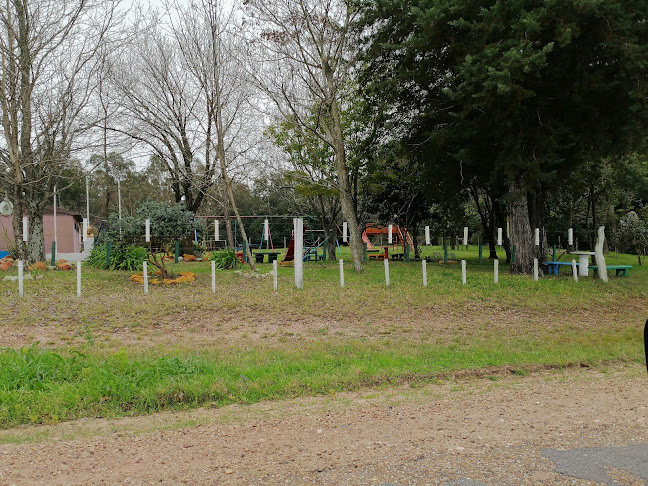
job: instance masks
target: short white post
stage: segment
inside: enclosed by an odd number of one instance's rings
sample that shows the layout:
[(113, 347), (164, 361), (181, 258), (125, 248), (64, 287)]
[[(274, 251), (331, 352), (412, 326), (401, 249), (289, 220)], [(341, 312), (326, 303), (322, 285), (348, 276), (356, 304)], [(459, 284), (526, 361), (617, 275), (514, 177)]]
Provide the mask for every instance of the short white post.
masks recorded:
[(498, 284), (499, 265), (499, 261), (500, 260), (496, 259), (494, 261), (494, 283)]
[(462, 278), (462, 284), (465, 285), (466, 285), (466, 267), (467, 263), (466, 260), (461, 260)]
[(497, 231), (497, 246), (502, 246), (502, 228), (498, 228)]
[(463, 240), (464, 246), (468, 247), (468, 227), (464, 227)]
[(264, 222), (264, 241), (266, 241), (266, 243), (269, 239), (269, 223), (268, 219), (265, 219)]
[(22, 234), (23, 232), (22, 238), (23, 242), (27, 242), (28, 240), (28, 218), (27, 216), (23, 216), (22, 225)]
[(220, 223), (218, 219), (215, 219), (214, 224), (214, 239), (215, 241), (219, 241), (220, 240), (219, 229), (219, 225)]
[(429, 226), (425, 226), (425, 241), (427, 246), (431, 246), (430, 230)]
[(81, 298), (81, 261), (80, 261), (78, 262), (77, 263), (77, 298)]
[(215, 262), (213, 259), (211, 262), (211, 279), (212, 289), (212, 293), (216, 293), (216, 288), (215, 269)]
[(393, 240), (393, 226), (394, 225), (390, 224), (388, 226), (388, 243), (391, 244), (392, 244)]
[(83, 240), (85, 243), (87, 239), (88, 225), (88, 220), (87, 218), (83, 218)]
[(389, 287), (390, 285), (389, 265), (389, 259), (385, 258), (387, 259), (384, 259), (385, 276), (386, 286)]
[(344, 273), (343, 260), (341, 259), (339, 259), (339, 263), (340, 279), (340, 286), (343, 287), (344, 287)]
[(575, 259), (572, 259), (572, 269), (573, 277), (575, 282), (578, 282), (578, 273), (576, 261)]
[(427, 287), (427, 260), (423, 259), (422, 262), (422, 266), (423, 282), (423, 286), (426, 287)]
[(18, 260), (18, 278), (19, 296), (23, 298), (24, 292), (24, 288), (23, 283), (24, 285), (23, 278), (23, 262), (22, 260)]
[(277, 259), (273, 260), (273, 287), (276, 292), (278, 289), (278, 270)]
[(145, 240), (147, 243), (150, 242), (150, 220), (147, 218), (145, 221)]
[(535, 245), (538, 246), (540, 245), (540, 232), (539, 228), (535, 228)]
[(148, 276), (147, 263), (145, 260), (143, 263), (143, 273), (144, 289), (144, 293), (147, 294), (148, 294)]
[(294, 218), (294, 260), (295, 282), (296, 288), (301, 289), (303, 288), (303, 218)]
[(535, 281), (538, 281), (539, 279), (538, 263), (538, 259), (536, 258), (534, 258), (533, 276)]
[(347, 222), (343, 222), (343, 242), (345, 242), (345, 244), (348, 240), (348, 226)]

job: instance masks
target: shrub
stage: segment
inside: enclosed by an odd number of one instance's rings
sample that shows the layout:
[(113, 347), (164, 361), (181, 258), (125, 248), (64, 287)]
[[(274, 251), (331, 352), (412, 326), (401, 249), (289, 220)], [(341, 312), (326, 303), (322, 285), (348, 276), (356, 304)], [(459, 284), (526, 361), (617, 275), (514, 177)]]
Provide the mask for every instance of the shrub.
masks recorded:
[(148, 253), (145, 247), (133, 245), (119, 245), (111, 246), (110, 259), (110, 263), (108, 266), (106, 260), (107, 249), (105, 245), (100, 245), (93, 248), (86, 262), (89, 265), (98, 268), (114, 270), (141, 270), (143, 261), (147, 259)]
[(228, 250), (222, 250), (211, 252), (210, 256), (210, 260), (214, 261), (216, 269), (224, 269), (235, 268), (237, 259), (236, 258), (235, 252), (232, 248)]

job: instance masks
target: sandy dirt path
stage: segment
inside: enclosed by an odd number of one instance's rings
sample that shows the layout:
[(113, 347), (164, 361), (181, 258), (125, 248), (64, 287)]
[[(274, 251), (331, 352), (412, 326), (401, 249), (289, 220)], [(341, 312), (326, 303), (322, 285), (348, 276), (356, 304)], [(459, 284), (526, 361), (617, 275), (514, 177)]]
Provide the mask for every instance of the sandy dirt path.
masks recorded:
[[(51, 426), (25, 427), (0, 432), (0, 485), (154, 484), (351, 485), (469, 485), (486, 484), (509, 485), (586, 485), (599, 483), (555, 471), (556, 464), (547, 458), (545, 450), (640, 445), (648, 444), (648, 377), (644, 366), (630, 365), (608, 369), (579, 369), (539, 372), (525, 377), (509, 376), (452, 379), (420, 388), (368, 390), (358, 393), (251, 405), (158, 414), (151, 416), (113, 420), (91, 419)], [(609, 477), (619, 484), (646, 485), (645, 480), (619, 468), (605, 466)], [(10, 443), (18, 438), (27, 442)]]

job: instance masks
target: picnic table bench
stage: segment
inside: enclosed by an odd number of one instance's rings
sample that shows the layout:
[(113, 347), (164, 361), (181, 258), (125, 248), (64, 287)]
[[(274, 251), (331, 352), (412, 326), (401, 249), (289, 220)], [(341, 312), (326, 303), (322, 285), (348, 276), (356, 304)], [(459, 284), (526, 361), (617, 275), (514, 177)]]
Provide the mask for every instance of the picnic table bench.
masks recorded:
[(255, 257), (257, 263), (263, 263), (264, 261), (264, 256), (268, 254), (268, 263), (270, 263), (277, 259), (281, 252), (259, 252), (261, 251), (254, 253)]
[[(616, 276), (622, 276), (627, 277), (629, 268), (630, 269), (634, 267), (630, 265), (606, 265), (607, 270), (616, 270)], [(598, 266), (592, 265), (587, 268), (594, 270), (594, 276), (597, 276), (598, 272)]]
[[(551, 274), (558, 275), (558, 273), (560, 266), (568, 266), (571, 268), (572, 263), (570, 262), (560, 262), (556, 261), (552, 262), (551, 261), (547, 261), (543, 263), (548, 267), (548, 273)], [(574, 264), (578, 267), (579, 266), (579, 262)]]

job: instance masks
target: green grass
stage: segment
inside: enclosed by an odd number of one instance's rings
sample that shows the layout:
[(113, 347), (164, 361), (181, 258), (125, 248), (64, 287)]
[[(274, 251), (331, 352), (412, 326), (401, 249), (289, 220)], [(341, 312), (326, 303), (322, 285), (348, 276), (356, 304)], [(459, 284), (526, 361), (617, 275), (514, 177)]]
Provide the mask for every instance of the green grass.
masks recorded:
[(83, 268), (83, 296), (77, 300), (75, 272), (45, 272), (42, 279), (25, 282), (25, 298), (18, 298), (16, 282), (0, 282), (0, 338), (12, 347), (0, 352), (0, 428), (32, 423), (51, 423), (82, 417), (133, 415), (168, 409), (279, 399), (404, 383), (424, 383), (456, 371), (488, 369), (491, 377), (500, 369), (523, 374), (540, 367), (563, 367), (585, 363), (589, 365), (643, 361), (641, 334), (647, 311), (648, 270), (636, 265), (636, 257), (608, 255), (608, 262), (635, 265), (628, 278), (611, 277), (607, 285), (591, 277), (575, 283), (567, 273), (534, 281), (530, 276), (509, 275), (503, 263), (498, 286), (493, 283), (491, 262), (478, 263), (476, 249), (454, 252), (468, 260), (468, 283), (462, 286), (460, 265), (428, 264), (428, 288), (422, 286), (420, 263), (390, 262), (391, 288), (385, 287), (383, 262), (370, 262), (359, 275), (352, 272), (350, 263), (346, 268), (345, 289), (339, 289), (339, 268), (336, 262), (304, 265), (304, 290), (294, 289), (292, 268), (279, 268), (279, 292), (272, 291), (271, 264), (258, 265), (257, 275), (247, 271), (218, 271), (216, 295), (211, 292), (209, 263), (179, 263), (176, 270), (188, 269), (198, 274), (196, 282), (170, 287), (151, 287), (148, 296), (143, 294), (141, 285), (128, 280), (130, 273)]

